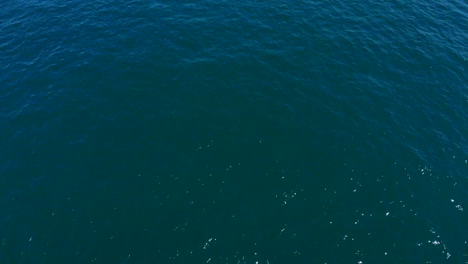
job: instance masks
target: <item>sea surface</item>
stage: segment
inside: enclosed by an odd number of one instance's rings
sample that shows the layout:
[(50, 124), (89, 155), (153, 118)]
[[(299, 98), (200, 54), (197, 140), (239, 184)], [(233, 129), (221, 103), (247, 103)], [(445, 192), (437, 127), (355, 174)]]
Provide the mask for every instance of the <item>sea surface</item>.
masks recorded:
[(235, 1), (215, 0), (39, 0), (2, 0), (0, 4), (0, 264), (108, 263), (310, 264), (433, 263), (468, 263), (468, 3), (464, 0), (393, 0), (371, 1), (308, 0)]

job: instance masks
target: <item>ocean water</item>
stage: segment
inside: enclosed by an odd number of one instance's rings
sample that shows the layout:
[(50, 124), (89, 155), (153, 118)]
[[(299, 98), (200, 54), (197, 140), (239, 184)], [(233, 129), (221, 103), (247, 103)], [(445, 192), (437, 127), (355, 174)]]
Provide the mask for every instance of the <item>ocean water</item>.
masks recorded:
[(60, 1), (3, 0), (0, 5), (0, 263), (234, 263), (270, 264), (291, 263), (468, 263), (468, 3), (463, 0), (416, 1), (412, 0), (360, 1), (277, 0), (269, 1), (156, 0)]

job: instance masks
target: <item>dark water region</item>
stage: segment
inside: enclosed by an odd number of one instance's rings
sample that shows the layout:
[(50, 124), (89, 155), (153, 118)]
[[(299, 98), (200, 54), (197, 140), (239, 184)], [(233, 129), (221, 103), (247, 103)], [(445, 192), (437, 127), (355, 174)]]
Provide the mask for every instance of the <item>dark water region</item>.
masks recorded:
[(468, 73), (468, 4), (464, 1), (274, 1), (162, 1), (158, 0), (108, 1), (5, 0), (0, 6), (0, 263), (363, 263), (468, 263)]

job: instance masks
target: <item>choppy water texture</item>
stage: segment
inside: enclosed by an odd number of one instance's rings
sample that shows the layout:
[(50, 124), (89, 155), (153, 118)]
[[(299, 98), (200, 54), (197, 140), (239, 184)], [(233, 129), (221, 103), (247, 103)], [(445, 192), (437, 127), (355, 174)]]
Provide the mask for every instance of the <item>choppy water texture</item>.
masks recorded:
[(157, 1), (153, 0), (59, 1), (3, 0), (0, 9), (0, 263), (261, 263), (466, 263), (468, 259), (468, 27), (468, 4), (463, 0), (423, 1), (409, 0), (365, 1), (215, 1), (207, 0)]

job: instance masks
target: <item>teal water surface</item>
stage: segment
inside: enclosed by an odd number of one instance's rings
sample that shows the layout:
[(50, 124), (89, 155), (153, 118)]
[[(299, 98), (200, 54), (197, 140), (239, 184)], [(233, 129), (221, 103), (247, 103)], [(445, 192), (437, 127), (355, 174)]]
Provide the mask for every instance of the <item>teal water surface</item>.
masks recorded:
[(365, 1), (276, 0), (272, 1), (152, 0), (60, 1), (3, 0), (0, 6), (0, 263), (14, 263), (272, 263), (468, 263), (468, 4), (462, 0), (426, 1), (407, 0)]

